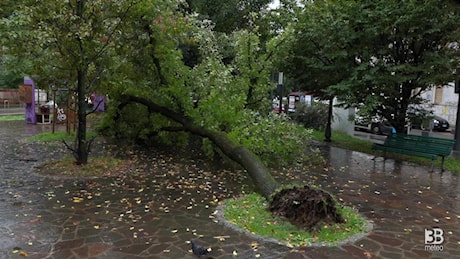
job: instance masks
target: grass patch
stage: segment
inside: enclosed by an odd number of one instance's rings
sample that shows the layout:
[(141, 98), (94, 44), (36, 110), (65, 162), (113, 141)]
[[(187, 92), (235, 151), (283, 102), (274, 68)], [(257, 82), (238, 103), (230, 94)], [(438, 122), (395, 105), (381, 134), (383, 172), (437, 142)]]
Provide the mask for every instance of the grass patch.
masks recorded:
[(7, 115), (5, 116), (0, 116), (0, 121), (14, 121), (25, 120), (25, 116), (23, 115)]
[[(365, 140), (351, 136), (343, 132), (337, 131), (332, 131), (332, 140), (331, 144), (338, 147), (350, 150), (353, 150), (368, 153), (373, 153), (372, 146), (372, 142), (368, 140)], [(314, 130), (312, 137), (315, 140), (320, 141), (324, 141), (324, 131)]]
[(307, 246), (313, 243), (324, 243), (332, 245), (337, 244), (339, 241), (360, 233), (366, 231), (366, 221), (353, 209), (346, 207), (338, 209), (347, 222), (345, 224), (325, 225), (318, 232), (312, 233), (293, 225), (287, 221), (281, 218), (272, 216), (270, 212), (266, 210), (268, 203), (263, 197), (255, 193), (253, 193), (239, 199), (232, 199), (226, 200), (226, 205), (224, 208), (224, 218), (239, 227), (255, 234), (266, 237), (274, 238), (291, 247), (300, 246)]
[[(342, 132), (338, 131), (333, 131), (332, 136), (332, 140), (331, 144), (337, 147), (350, 150), (357, 151), (378, 156), (382, 156), (383, 152), (372, 150), (372, 146), (373, 142), (354, 137)], [(387, 153), (387, 157), (393, 159), (407, 161), (423, 165), (431, 166), (432, 161), (429, 159), (414, 156), (410, 156), (396, 153)], [(460, 173), (460, 159), (451, 157), (447, 157), (445, 160), (444, 167), (447, 170), (454, 173)], [(324, 141), (324, 132), (322, 131), (314, 130), (312, 137), (315, 140), (320, 141)], [(435, 162), (435, 166), (441, 167), (441, 158), (438, 158)]]
[(131, 163), (129, 160), (123, 160), (111, 157), (90, 157), (88, 160), (88, 164), (84, 165), (77, 165), (74, 158), (67, 158), (57, 161), (47, 163), (39, 167), (39, 172), (42, 174), (54, 176), (66, 176), (79, 177), (100, 176), (105, 175), (103, 176), (117, 175), (121, 172), (126, 170)]
[[(67, 142), (72, 141), (74, 140), (76, 136), (76, 132), (72, 132), (69, 134), (65, 131), (56, 131), (55, 133), (49, 132), (45, 132), (37, 134), (27, 138), (26, 140), (32, 142), (48, 142), (61, 141), (63, 140)], [(87, 131), (87, 139), (89, 139), (97, 136), (97, 133), (94, 131)]]

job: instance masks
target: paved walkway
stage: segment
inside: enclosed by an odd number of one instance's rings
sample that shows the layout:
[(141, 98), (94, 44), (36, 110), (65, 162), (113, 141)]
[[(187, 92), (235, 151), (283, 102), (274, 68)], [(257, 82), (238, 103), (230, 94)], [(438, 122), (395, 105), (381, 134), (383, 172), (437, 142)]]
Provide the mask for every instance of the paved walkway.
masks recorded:
[[(384, 164), (381, 160), (373, 161), (370, 155), (329, 147), (322, 147), (330, 163), (321, 170), (287, 169), (273, 174), (281, 182), (301, 181), (320, 185), (339, 197), (345, 204), (354, 206), (374, 224), (374, 229), (366, 237), (355, 242), (337, 247), (304, 248), (294, 249), (268, 242), (258, 241), (229, 229), (215, 219), (215, 206), (218, 201), (243, 193), (251, 192), (252, 188), (244, 173), (208, 163), (202, 159), (183, 156), (179, 157), (167, 152), (148, 153), (140, 151), (128, 151), (109, 150), (115, 155), (129, 156), (133, 161), (131, 169), (117, 176), (82, 180), (49, 178), (36, 174), (36, 167), (51, 159), (64, 156), (62, 145), (51, 147), (23, 142), (23, 138), (41, 131), (51, 131), (47, 125), (28, 125), (20, 121), (0, 122), (0, 229), (0, 258), (194, 258), (187, 242), (194, 237), (200, 244), (211, 247), (213, 258), (447, 258), (460, 258), (460, 216), (459, 177), (448, 173), (429, 173), (429, 167), (422, 167), (408, 163), (389, 160)], [(443, 252), (425, 252), (424, 230), (439, 226), (443, 231)]]

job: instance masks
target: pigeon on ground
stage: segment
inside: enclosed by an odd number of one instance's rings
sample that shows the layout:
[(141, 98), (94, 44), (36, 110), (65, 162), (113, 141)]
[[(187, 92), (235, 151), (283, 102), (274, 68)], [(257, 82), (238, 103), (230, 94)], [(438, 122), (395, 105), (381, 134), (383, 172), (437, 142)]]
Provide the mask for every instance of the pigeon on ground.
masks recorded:
[(200, 258), (201, 258), (207, 255), (209, 252), (206, 247), (205, 249), (204, 247), (197, 244), (196, 243), (194, 239), (190, 241), (191, 247), (193, 254)]

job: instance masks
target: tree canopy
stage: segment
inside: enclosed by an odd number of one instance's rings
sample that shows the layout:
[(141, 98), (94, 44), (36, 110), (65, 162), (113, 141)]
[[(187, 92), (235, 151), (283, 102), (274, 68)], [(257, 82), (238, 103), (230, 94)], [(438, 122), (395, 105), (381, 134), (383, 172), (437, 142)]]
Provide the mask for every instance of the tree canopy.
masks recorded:
[(292, 24), (282, 37), (289, 39), (284, 55), (288, 57), (283, 67), (296, 81), (303, 88), (319, 95), (333, 95), (338, 97), (348, 106), (354, 106), (384, 116), (395, 126), (398, 131), (403, 131), (408, 105), (419, 102), (420, 93), (436, 84), (443, 84), (453, 80), (453, 73), (459, 69), (459, 55), (458, 48), (448, 48), (454, 43), (459, 41), (459, 8), (446, 1), (441, 3), (433, 0), (417, 1), (410, 0), (400, 1), (369, 1), (365, 0), (345, 1), (304, 1), (305, 8), (297, 14), (297, 22)]
[(267, 7), (271, 0), (231, 0), (223, 1), (201, 0), (187, 0), (189, 9), (198, 13), (201, 19), (210, 19), (215, 25), (215, 30), (218, 32), (230, 33), (237, 30), (247, 29), (252, 19), (252, 14), (260, 12)]
[[(301, 157), (303, 153), (302, 143), (307, 139), (295, 128), (291, 129), (287, 118), (269, 113), (270, 109), (269, 92), (275, 86), (270, 81), (270, 62), (269, 55), (263, 53), (257, 32), (245, 30), (237, 31), (229, 35), (216, 34), (213, 30), (213, 24), (187, 16), (183, 17), (172, 9), (171, 14), (142, 14), (143, 19), (133, 18), (124, 35), (130, 43), (117, 50), (113, 56), (123, 62), (114, 62), (112, 82), (109, 92), (115, 107), (123, 102), (124, 95), (148, 97), (150, 101), (188, 117), (201, 126), (226, 133), (232, 140), (249, 148), (263, 159), (267, 163), (283, 163), (283, 159)], [(172, 129), (181, 130), (181, 125), (162, 116), (152, 113), (145, 107), (132, 106), (124, 106), (123, 111), (110, 111), (115, 114), (106, 123), (105, 131), (119, 138), (135, 139), (145, 142), (152, 139), (178, 143), (185, 142), (188, 138), (180, 131), (166, 131)], [(192, 42), (199, 48), (200, 62), (191, 67), (183, 61), (183, 49), (179, 48), (182, 42)], [(221, 47), (218, 43), (223, 40), (228, 42), (235, 56), (231, 63), (225, 62)], [(204, 145), (206, 151), (210, 152), (214, 149), (205, 138)], [(135, 114), (138, 120), (132, 120)]]

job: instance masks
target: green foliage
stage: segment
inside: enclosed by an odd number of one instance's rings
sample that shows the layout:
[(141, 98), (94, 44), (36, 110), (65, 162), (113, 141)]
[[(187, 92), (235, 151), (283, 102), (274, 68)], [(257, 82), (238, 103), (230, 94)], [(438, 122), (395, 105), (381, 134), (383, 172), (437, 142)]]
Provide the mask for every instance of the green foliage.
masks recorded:
[(305, 148), (310, 137), (312, 131), (292, 123), (286, 115), (282, 114), (270, 113), (268, 117), (263, 117), (254, 113), (239, 118), (229, 136), (234, 141), (243, 145), (248, 148), (263, 159), (265, 163), (271, 166), (278, 166), (283, 165), (289, 162), (305, 160)]
[[(124, 62), (117, 63), (114, 69), (121, 84), (114, 84), (110, 89), (112, 104), (103, 128), (105, 133), (118, 138), (125, 137), (132, 140), (147, 140), (154, 135), (162, 140), (170, 143), (177, 138), (183, 141), (187, 138), (180, 132), (167, 134), (161, 129), (181, 126), (163, 117), (152, 114), (141, 106), (128, 105), (119, 110), (119, 105), (124, 101), (118, 98), (120, 94), (127, 93), (150, 98), (156, 103), (188, 116), (201, 126), (226, 132), (236, 141), (244, 145), (263, 158), (265, 162), (273, 164), (284, 164), (291, 160), (301, 159), (305, 148), (304, 141), (308, 139), (308, 132), (293, 125), (287, 119), (267, 113), (270, 108), (269, 92), (273, 87), (269, 80), (270, 59), (262, 51), (256, 28), (251, 31), (243, 30), (226, 37), (212, 31), (212, 24), (189, 17), (182, 20), (179, 16), (174, 22), (164, 19), (157, 23), (158, 14), (144, 14), (139, 10), (147, 27), (139, 27), (136, 21), (129, 25), (129, 31), (134, 35), (143, 35), (143, 37), (132, 38), (129, 45), (117, 50), (117, 54)], [(197, 46), (200, 58), (192, 66), (183, 60), (180, 45), (181, 41)], [(214, 149), (206, 139), (202, 148), (209, 154), (214, 154)], [(228, 51), (234, 55), (231, 63), (225, 63), (223, 51)], [(218, 43), (223, 40), (227, 42), (226, 47), (232, 50), (223, 50)], [(251, 138), (240, 138), (250, 134)]]
[(237, 30), (246, 29), (249, 23), (251, 14), (260, 12), (262, 8), (266, 7), (271, 1), (269, 0), (230, 0), (224, 1), (202, 0), (189, 0), (190, 5), (190, 9), (199, 13), (201, 19), (209, 19), (215, 23), (215, 30), (218, 32), (230, 33)]
[(31, 63), (29, 60), (19, 59), (15, 57), (8, 55), (3, 55), (0, 60), (0, 89), (14, 89), (18, 87), (23, 81), (25, 75), (26, 75), (25, 71), (29, 70), (31, 67)]
[(308, 105), (300, 103), (296, 105), (296, 110), (292, 116), (296, 122), (297, 122), (308, 128), (312, 128), (318, 130), (325, 130), (327, 122), (328, 106), (327, 104), (319, 103), (315, 103), (311, 105)]
[(284, 219), (272, 216), (267, 209), (268, 205), (267, 201), (258, 194), (253, 193), (235, 200), (227, 200), (224, 209), (224, 218), (241, 228), (250, 232), (261, 236), (274, 238), (289, 246), (307, 246), (313, 243), (323, 243), (331, 245), (351, 236), (357, 234), (366, 230), (365, 221), (356, 211), (350, 208), (343, 207), (339, 207), (339, 211), (346, 220), (346, 224), (339, 224), (328, 226), (323, 226), (317, 233), (310, 233), (291, 224)]
[(460, 20), (456, 19), (460, 14), (458, 5), (453, 5), (448, 1), (441, 2), (433, 0), (417, 1), (409, 0), (399, 1), (393, 0), (389, 1), (383, 0), (375, 1), (359, 0), (349, 1), (341, 0), (333, 1), (322, 0), (318, 1), (304, 1), (305, 8), (297, 13), (297, 20), (289, 26), (284, 35), (279, 36), (286, 41), (281, 53), (287, 58), (279, 66), (304, 89), (320, 96), (327, 95), (338, 96), (346, 105), (359, 107), (363, 105), (386, 118), (396, 127), (397, 131), (402, 131), (405, 123), (405, 114), (409, 104), (419, 103), (419, 92), (428, 89), (434, 84), (443, 84), (454, 79), (453, 72), (460, 70), (458, 61), (460, 54), (453, 43), (458, 42), (460, 30)]

